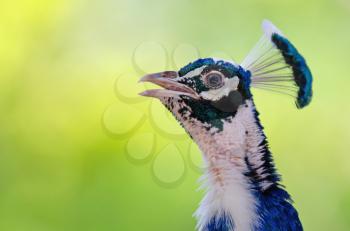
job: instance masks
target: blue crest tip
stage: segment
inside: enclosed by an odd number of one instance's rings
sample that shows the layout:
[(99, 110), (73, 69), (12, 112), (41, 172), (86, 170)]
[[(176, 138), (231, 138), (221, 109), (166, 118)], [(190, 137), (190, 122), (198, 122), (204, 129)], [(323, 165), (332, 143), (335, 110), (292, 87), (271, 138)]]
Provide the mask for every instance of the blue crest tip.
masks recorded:
[(306, 106), (311, 102), (312, 96), (312, 75), (310, 70), (303, 57), (292, 44), (289, 40), (282, 36), (276, 33), (274, 33), (271, 38), (272, 41), (280, 51), (282, 54), (286, 63), (292, 67), (294, 79), (295, 84), (299, 87), (298, 94), (296, 101), (296, 105), (298, 108), (302, 108)]

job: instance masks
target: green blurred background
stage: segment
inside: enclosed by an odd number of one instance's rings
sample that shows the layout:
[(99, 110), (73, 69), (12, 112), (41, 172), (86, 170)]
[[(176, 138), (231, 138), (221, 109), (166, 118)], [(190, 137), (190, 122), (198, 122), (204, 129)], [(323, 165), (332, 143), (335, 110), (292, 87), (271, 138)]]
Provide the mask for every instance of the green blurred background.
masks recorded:
[(292, 98), (256, 91), (255, 98), (279, 170), (289, 191), (293, 197), (306, 230), (332, 230), (343, 231), (350, 230), (350, 155), (349, 151), (350, 125), (349, 89), (350, 19), (350, 0), (279, 1), (275, 0), (237, 1), (180, 0), (169, 2), (157, 0), (141, 1), (89, 0), (85, 1), (57, 0), (1, 1), (0, 7), (0, 231), (54, 231), (165, 230), (169, 231), (194, 230), (195, 221), (192, 215), (203, 194), (197, 191), (200, 160), (199, 153), (174, 120), (166, 114), (158, 113), (163, 110), (159, 102), (139, 98), (136, 94), (143, 88), (135, 82), (142, 73), (136, 67), (142, 67), (144, 71), (158, 71), (187, 64), (200, 52), (200, 56), (231, 56), (240, 62), (261, 35), (260, 22), (265, 18), (272, 20), (294, 43), (307, 59), (314, 75), (314, 99), (309, 107), (300, 111), (295, 108)]

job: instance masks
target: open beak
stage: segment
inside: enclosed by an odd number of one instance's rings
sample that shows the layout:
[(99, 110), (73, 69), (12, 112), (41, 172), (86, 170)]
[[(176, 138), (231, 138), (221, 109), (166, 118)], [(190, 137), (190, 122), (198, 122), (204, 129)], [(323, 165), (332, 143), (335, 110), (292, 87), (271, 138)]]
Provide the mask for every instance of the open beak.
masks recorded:
[(148, 82), (153, 83), (159, 86), (163, 87), (163, 89), (159, 89), (147, 90), (143, 92), (140, 93), (140, 95), (150, 97), (160, 98), (167, 97), (173, 97), (177, 98), (181, 95), (186, 96), (188, 96), (192, 98), (199, 99), (199, 95), (191, 88), (174, 80), (174, 79), (178, 77), (178, 76), (177, 72), (173, 71), (167, 71), (163, 72), (151, 74), (146, 75), (139, 80), (139, 82)]

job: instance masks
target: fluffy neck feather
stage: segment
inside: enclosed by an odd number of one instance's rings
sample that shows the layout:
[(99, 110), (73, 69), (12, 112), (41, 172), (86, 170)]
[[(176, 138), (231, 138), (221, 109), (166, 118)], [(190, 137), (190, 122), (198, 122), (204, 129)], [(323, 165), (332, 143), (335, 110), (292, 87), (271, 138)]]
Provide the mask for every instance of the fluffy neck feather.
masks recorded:
[(253, 190), (266, 189), (274, 184), (278, 181), (278, 177), (275, 173), (270, 157), (265, 157), (267, 148), (265, 144), (265, 137), (257, 120), (253, 103), (251, 101), (247, 101), (246, 105), (241, 105), (233, 118), (224, 122), (222, 131), (212, 134), (215, 130), (204, 133), (201, 132), (193, 134), (193, 138), (199, 146), (203, 153), (206, 164), (205, 173), (203, 177), (204, 185), (207, 191), (206, 195), (202, 201), (200, 207), (196, 213), (198, 220), (198, 230), (220, 230), (211, 228), (216, 226), (211, 224), (217, 222), (216, 227), (221, 226), (217, 221), (224, 213), (227, 218), (232, 220), (232, 225), (222, 230), (228, 231), (232, 230), (243, 231), (252, 230), (259, 217), (256, 210), (258, 203)]

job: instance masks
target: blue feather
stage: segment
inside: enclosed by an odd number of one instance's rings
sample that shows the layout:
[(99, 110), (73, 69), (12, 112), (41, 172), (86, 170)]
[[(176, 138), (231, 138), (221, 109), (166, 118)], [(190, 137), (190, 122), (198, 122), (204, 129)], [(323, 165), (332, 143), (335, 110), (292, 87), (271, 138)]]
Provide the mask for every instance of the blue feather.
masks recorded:
[(203, 59), (199, 59), (185, 66), (178, 71), (179, 75), (179, 76), (183, 76), (190, 72), (191, 71), (195, 70), (195, 69), (205, 65), (211, 65), (215, 64), (215, 63), (214, 59), (210, 58), (205, 58)]
[(277, 186), (269, 188), (266, 192), (257, 191), (255, 195), (257, 199), (258, 203), (257, 207), (257, 211), (259, 211), (260, 220), (256, 226), (254, 230), (257, 231), (302, 231), (303, 229), (296, 210), (292, 205), (292, 202), (288, 193), (283, 189)]
[(295, 83), (299, 88), (296, 104), (298, 108), (302, 108), (308, 105), (312, 98), (312, 75), (310, 70), (307, 65), (305, 60), (301, 54), (297, 50), (288, 39), (276, 33), (274, 33), (271, 38), (272, 41), (281, 52), (283, 56), (286, 63), (292, 67), (294, 79)]
[(234, 224), (231, 217), (228, 214), (224, 213), (224, 214), (217, 216), (212, 217), (207, 225), (203, 231), (230, 231), (234, 230)]

